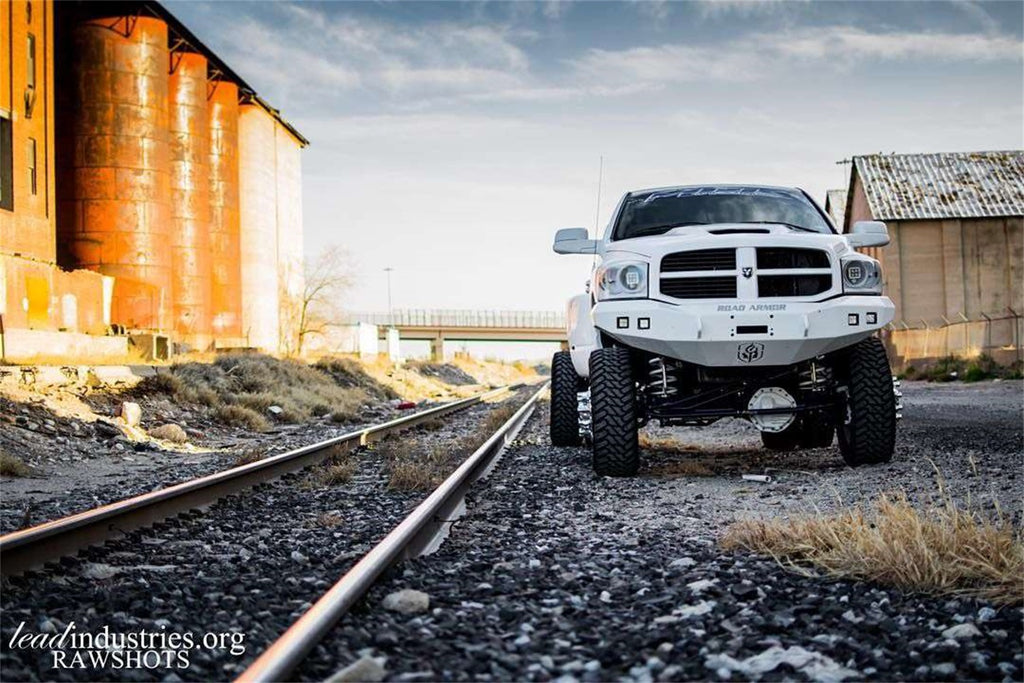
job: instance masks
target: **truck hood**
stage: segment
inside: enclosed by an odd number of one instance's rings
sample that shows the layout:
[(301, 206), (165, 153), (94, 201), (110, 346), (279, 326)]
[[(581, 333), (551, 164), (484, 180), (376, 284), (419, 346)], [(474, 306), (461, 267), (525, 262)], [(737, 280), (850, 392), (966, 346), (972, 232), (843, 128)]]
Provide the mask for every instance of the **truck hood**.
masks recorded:
[(715, 224), (703, 226), (686, 226), (673, 229), (661, 235), (640, 237), (610, 242), (605, 249), (604, 258), (614, 258), (620, 255), (632, 255), (654, 258), (676, 251), (730, 247), (759, 246), (780, 246), (828, 249), (838, 256), (853, 250), (848, 246), (845, 236), (837, 234), (815, 234), (794, 230), (783, 225), (771, 224)]

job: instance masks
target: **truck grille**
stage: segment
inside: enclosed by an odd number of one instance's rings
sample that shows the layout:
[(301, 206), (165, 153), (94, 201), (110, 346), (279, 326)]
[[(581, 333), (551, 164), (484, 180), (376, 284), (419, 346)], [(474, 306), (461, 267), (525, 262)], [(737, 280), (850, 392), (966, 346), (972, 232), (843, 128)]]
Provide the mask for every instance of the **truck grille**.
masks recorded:
[[(679, 299), (736, 299), (740, 290), (751, 292), (753, 281), (743, 287), (739, 283), (745, 281), (735, 248), (718, 248), (672, 253), (663, 257), (660, 266), (660, 291), (663, 296)], [(829, 291), (833, 285), (830, 258), (827, 251), (810, 248), (770, 247), (757, 247), (753, 272), (757, 285), (757, 298), (804, 297), (815, 296)], [(722, 273), (711, 275), (714, 270)]]
[(735, 248), (722, 248), (673, 253), (667, 255), (662, 259), (661, 272), (680, 272), (726, 270), (736, 270), (736, 259)]
[(762, 275), (758, 277), (758, 292), (759, 298), (810, 296), (828, 291), (832, 285), (832, 277), (828, 274), (812, 274), (808, 275)]
[(670, 297), (683, 299), (724, 298), (736, 298), (737, 284), (735, 276), (722, 277), (667, 278), (661, 280), (660, 285), (662, 294)]
[(756, 249), (758, 270), (773, 269), (826, 269), (830, 267), (828, 256), (825, 252), (817, 249), (770, 247)]

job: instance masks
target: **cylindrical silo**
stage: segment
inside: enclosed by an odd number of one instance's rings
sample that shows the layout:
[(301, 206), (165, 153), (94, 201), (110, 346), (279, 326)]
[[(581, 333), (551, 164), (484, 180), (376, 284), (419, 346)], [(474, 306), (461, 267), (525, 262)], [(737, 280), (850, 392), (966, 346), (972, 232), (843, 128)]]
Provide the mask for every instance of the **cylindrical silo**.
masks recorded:
[(242, 309), (239, 228), (239, 165), (238, 150), (239, 138), (238, 121), (239, 117), (238, 88), (234, 83), (223, 81), (210, 82), (208, 105), (209, 139), (210, 242), (212, 289), (212, 328), (215, 339), (234, 347), (240, 344)]
[(169, 99), (171, 214), (172, 283), (174, 330), (178, 338), (198, 349), (205, 349), (211, 344), (211, 279), (209, 171), (209, 128), (207, 100), (207, 59), (199, 54), (188, 52), (175, 52), (170, 56)]
[(242, 331), (248, 345), (267, 351), (277, 351), (280, 347), (279, 331), (280, 327), (278, 254), (275, 122), (272, 116), (257, 104), (244, 104), (240, 108), (239, 127), (240, 246), (242, 297)]
[(159, 330), (169, 328), (171, 296), (170, 201), (168, 131), (168, 66), (167, 27), (163, 20), (133, 16), (101, 18), (82, 22), (73, 28), (75, 107), (72, 115), (73, 159), (73, 185), (68, 196), (69, 222), (63, 227), (67, 250), (75, 265), (116, 277), (112, 305), (112, 322), (138, 329)]
[(304, 288), (303, 231), (300, 144), (280, 123), (275, 122), (277, 171), (278, 269), (280, 280), (281, 338), (287, 349), (292, 350), (297, 349), (299, 320)]

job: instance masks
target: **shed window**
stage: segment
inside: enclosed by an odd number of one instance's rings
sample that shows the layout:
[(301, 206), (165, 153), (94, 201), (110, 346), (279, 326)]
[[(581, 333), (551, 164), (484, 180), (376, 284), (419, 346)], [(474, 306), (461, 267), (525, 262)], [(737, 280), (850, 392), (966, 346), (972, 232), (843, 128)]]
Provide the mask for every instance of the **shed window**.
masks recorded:
[(28, 33), (27, 39), (26, 68), (27, 66), (26, 83), (27, 87), (34, 89), (36, 84), (36, 39), (34, 34)]
[(30, 194), (37, 195), (37, 144), (35, 138), (28, 138), (27, 143), (27, 149), (26, 160), (28, 169)]
[(10, 118), (0, 116), (0, 208), (13, 211), (13, 183), (12, 124)]

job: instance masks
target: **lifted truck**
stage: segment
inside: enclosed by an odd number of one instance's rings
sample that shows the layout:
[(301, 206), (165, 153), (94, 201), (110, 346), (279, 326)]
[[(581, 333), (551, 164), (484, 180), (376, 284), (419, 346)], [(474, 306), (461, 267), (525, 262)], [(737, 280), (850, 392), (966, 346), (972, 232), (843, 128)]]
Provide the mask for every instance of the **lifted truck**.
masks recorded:
[(554, 242), (555, 253), (600, 255), (586, 291), (568, 301), (568, 350), (556, 353), (552, 362), (551, 439), (555, 446), (574, 446), (591, 439), (594, 470), (600, 475), (633, 476), (639, 468), (638, 429), (653, 418), (663, 425), (708, 425), (723, 417), (745, 417), (760, 430), (765, 448), (782, 450), (830, 446), (837, 434), (842, 457), (850, 466), (888, 462), (893, 454), (900, 395), (883, 346), (874, 333), (893, 320), (894, 304), (883, 294), (879, 261), (854, 250), (858, 247), (882, 247), (890, 242), (884, 222), (858, 222), (847, 235), (837, 233), (828, 216), (800, 189), (741, 185), (678, 186), (631, 192), (622, 198), (602, 239), (589, 239), (585, 228), (559, 229)]

